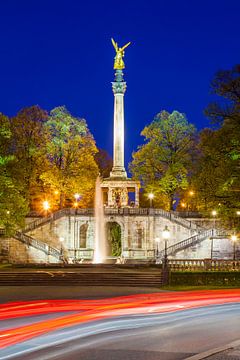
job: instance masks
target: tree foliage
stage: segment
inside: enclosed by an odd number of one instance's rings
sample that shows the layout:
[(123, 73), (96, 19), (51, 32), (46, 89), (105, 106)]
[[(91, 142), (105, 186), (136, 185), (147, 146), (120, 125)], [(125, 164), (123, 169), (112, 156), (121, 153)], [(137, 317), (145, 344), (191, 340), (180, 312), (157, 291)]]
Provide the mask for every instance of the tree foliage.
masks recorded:
[(38, 106), (30, 106), (32, 107), (25, 108), (18, 112), (16, 116), (10, 119), (12, 138), (11, 150), (15, 158), (14, 166), (12, 169), (12, 175), (18, 183), (22, 185), (22, 192), (24, 196), (31, 207), (35, 199), (42, 190), (42, 183), (40, 179), (41, 173), (46, 165), (46, 144), (47, 138), (44, 125), (47, 119), (47, 112), (43, 110)]
[(16, 229), (24, 224), (24, 219), (26, 214), (28, 210), (27, 203), (22, 194), (22, 186), (13, 178), (11, 174), (11, 170), (15, 164), (15, 160), (14, 156), (10, 153), (10, 147), (12, 135), (10, 128), (10, 123), (8, 118), (2, 114), (0, 114), (0, 227), (5, 228), (7, 235), (11, 235)]
[(139, 179), (145, 187), (146, 194), (150, 191), (154, 193), (155, 197), (155, 202), (162, 202), (162, 205), (169, 209), (173, 209), (174, 200), (180, 190), (185, 189), (188, 185), (188, 176), (191, 170), (192, 163), (194, 158), (195, 140), (196, 131), (194, 126), (188, 122), (184, 114), (175, 111), (170, 114), (166, 111), (162, 111), (157, 115), (152, 123), (144, 128), (141, 135), (145, 137), (145, 144), (139, 147), (137, 152), (133, 153), (133, 160), (130, 166), (130, 170), (135, 178)]
[(48, 135), (48, 140), (46, 145), (48, 164), (47, 170), (42, 173), (40, 177), (44, 184), (48, 189), (45, 193), (52, 193), (56, 190), (59, 194), (59, 203), (60, 207), (65, 206), (67, 199), (72, 200), (74, 193), (78, 193), (82, 195), (81, 204), (87, 206), (92, 202), (95, 180), (99, 171), (94, 156), (97, 151), (94, 140), (87, 127), (86, 121), (72, 116), (65, 107), (57, 107), (51, 111), (48, 119), (45, 125), (45, 129)]
[(213, 207), (217, 208), (224, 218), (232, 218), (240, 207), (240, 66), (238, 65), (231, 70), (218, 72), (212, 84), (213, 93), (220, 96), (220, 101), (210, 104), (206, 110), (206, 114), (217, 127), (216, 130), (205, 129), (201, 134), (201, 140), (199, 146), (201, 154), (196, 173), (193, 179), (198, 193), (199, 203), (201, 208), (209, 212)]

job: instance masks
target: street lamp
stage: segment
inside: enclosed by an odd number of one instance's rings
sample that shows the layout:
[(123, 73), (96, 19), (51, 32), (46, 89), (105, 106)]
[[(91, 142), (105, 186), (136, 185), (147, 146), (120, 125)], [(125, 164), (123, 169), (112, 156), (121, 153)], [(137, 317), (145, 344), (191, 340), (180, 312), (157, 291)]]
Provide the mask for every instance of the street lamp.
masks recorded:
[(193, 202), (192, 198), (193, 198), (195, 194), (193, 190), (190, 190), (189, 193), (188, 192), (190, 198), (188, 204), (188, 211), (191, 210), (192, 212), (193, 208)]
[(152, 204), (154, 196), (154, 194), (153, 193), (149, 193), (148, 196), (148, 197), (150, 201), (150, 208), (152, 208)]
[(157, 265), (159, 262), (159, 248), (160, 238), (156, 237), (158, 238), (155, 238), (156, 244), (156, 261), (155, 259)]
[(63, 253), (63, 246), (64, 238), (62, 237), (60, 237), (59, 240), (61, 244), (60, 255), (61, 260), (64, 264)]
[(73, 238), (74, 242), (74, 262), (76, 262), (77, 254), (77, 245), (76, 236), (78, 232), (77, 228), (76, 227), (76, 222), (77, 224), (76, 220), (77, 210), (79, 203), (78, 203), (81, 197), (82, 196), (78, 193), (76, 193), (73, 195), (75, 199), (74, 206), (75, 210), (74, 217), (74, 222), (73, 226), (74, 224), (73, 234), (74, 240)]
[(76, 193), (74, 195), (75, 200), (78, 201), (79, 201), (80, 197), (80, 194)]
[(50, 205), (48, 201), (46, 200), (44, 201), (43, 201), (42, 205), (45, 212), (45, 216), (47, 216), (47, 213), (50, 208)]
[(162, 236), (164, 240), (164, 260), (163, 262), (164, 268), (167, 268), (168, 261), (167, 250), (167, 241), (170, 237), (170, 232), (167, 226), (166, 225), (162, 233)]
[(231, 237), (231, 239), (233, 243), (233, 261), (237, 260), (236, 259), (236, 243), (238, 238), (237, 237), (234, 233)]
[(212, 232), (211, 243), (211, 261), (213, 258), (213, 244), (214, 238), (213, 238), (215, 234), (216, 228), (216, 220), (217, 212), (216, 210), (212, 210), (211, 214), (212, 214), (214, 221), (214, 223), (213, 227), (214, 227)]

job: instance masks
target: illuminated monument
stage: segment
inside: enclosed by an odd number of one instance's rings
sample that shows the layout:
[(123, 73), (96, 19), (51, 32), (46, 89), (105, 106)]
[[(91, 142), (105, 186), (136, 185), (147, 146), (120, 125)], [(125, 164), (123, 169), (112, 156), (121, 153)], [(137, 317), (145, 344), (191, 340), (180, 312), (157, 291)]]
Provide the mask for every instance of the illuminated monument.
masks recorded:
[(118, 47), (118, 45), (112, 38), (112, 42), (116, 52), (116, 55), (114, 61), (115, 79), (112, 83), (112, 87), (114, 95), (114, 130), (113, 153), (113, 167), (109, 178), (103, 180), (102, 185), (101, 185), (105, 195), (104, 200), (106, 206), (111, 207), (127, 207), (129, 204), (128, 192), (135, 192), (135, 201), (131, 204), (138, 208), (139, 204), (139, 182), (127, 178), (127, 174), (124, 165), (124, 96), (126, 89), (126, 83), (123, 78), (123, 70), (125, 66), (123, 59), (124, 55), (124, 51), (130, 44), (130, 42), (122, 47)]
[[(157, 254), (161, 258), (165, 252), (166, 245), (169, 259), (199, 259), (210, 258), (212, 253), (217, 258), (231, 258), (232, 250), (228, 239), (217, 238), (211, 241), (212, 229), (206, 230), (205, 220), (200, 218), (196, 219), (183, 219), (173, 212), (168, 212), (161, 209), (151, 208), (139, 208), (139, 191), (140, 183), (128, 178), (124, 165), (124, 96), (126, 89), (126, 83), (123, 78), (124, 60), (124, 50), (131, 44), (129, 43), (121, 48), (112, 40), (116, 52), (114, 64), (115, 76), (112, 86), (114, 97), (114, 120), (113, 167), (109, 177), (102, 180), (98, 179), (96, 189), (100, 199), (99, 212), (101, 216), (93, 213), (93, 209), (76, 209), (66, 208), (41, 219), (28, 219), (28, 223), (22, 231), (18, 231), (16, 237), (6, 241), (6, 249), (9, 262), (38, 263), (61, 262), (63, 249), (69, 262), (77, 263), (82, 261), (101, 262), (106, 258), (114, 262), (118, 256), (122, 256), (127, 261), (155, 261)], [(106, 247), (104, 255), (100, 250), (101, 259), (97, 255), (96, 248), (102, 248), (101, 242), (96, 246), (97, 238), (102, 239), (101, 232), (105, 232), (106, 238)], [(162, 235), (166, 225), (170, 232), (170, 237), (166, 242)], [(129, 191), (136, 195), (134, 200), (129, 201)], [(116, 250), (115, 232), (119, 234), (117, 252)], [(102, 194), (104, 195), (104, 207), (103, 209)], [(1, 260), (1, 242), (0, 244), (0, 262)], [(116, 232), (112, 231), (114, 225)]]

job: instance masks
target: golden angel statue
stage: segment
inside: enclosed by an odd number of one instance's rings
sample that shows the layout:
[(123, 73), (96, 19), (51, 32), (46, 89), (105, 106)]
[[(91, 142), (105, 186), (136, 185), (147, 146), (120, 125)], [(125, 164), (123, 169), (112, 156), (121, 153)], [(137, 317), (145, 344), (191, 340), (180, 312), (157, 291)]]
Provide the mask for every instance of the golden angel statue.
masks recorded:
[(125, 68), (125, 65), (123, 60), (124, 54), (124, 49), (125, 49), (132, 43), (130, 42), (129, 42), (125, 45), (123, 47), (119, 48), (117, 43), (115, 42), (113, 38), (111, 40), (116, 52), (116, 55), (114, 59), (114, 69), (121, 70)]

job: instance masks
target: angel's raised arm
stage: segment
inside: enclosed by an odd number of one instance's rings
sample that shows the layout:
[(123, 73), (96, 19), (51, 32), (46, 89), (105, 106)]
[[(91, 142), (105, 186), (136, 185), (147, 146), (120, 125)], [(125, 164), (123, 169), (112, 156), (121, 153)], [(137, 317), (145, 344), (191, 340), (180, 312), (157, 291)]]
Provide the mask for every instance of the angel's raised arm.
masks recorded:
[(124, 45), (121, 49), (122, 50), (123, 50), (128, 47), (131, 43), (132, 42), (128, 42), (128, 43)]
[(117, 53), (118, 50), (118, 46), (116, 42), (115, 42), (113, 38), (111, 38), (112, 43)]

